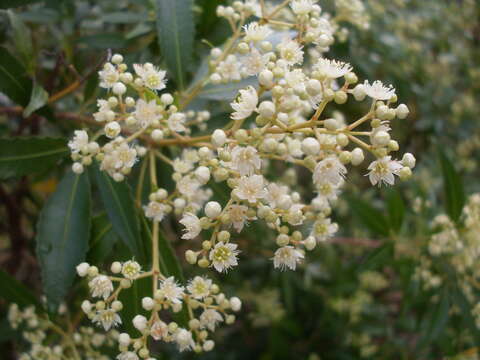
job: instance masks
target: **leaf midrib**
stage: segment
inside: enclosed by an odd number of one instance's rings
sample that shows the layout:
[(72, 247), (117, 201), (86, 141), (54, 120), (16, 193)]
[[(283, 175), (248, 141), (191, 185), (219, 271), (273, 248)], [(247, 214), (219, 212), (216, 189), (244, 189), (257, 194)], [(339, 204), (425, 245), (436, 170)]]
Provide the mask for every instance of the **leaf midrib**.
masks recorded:
[(36, 158), (49, 156), (58, 154), (59, 153), (66, 152), (69, 150), (65, 147), (61, 149), (60, 149), (45, 151), (38, 153), (33, 154), (17, 155), (4, 157), (0, 157), (0, 162), (14, 161), (17, 160), (33, 159)]

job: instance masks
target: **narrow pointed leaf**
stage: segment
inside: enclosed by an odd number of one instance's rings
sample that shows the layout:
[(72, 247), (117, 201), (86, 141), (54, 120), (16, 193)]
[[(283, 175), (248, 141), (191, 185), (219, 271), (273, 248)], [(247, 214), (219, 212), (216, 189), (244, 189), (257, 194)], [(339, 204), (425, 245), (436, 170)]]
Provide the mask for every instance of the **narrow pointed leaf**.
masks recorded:
[(15, 44), (16, 48), (22, 59), (23, 64), (31, 75), (34, 71), (35, 61), (35, 57), (30, 30), (25, 24), (20, 17), (18, 17), (13, 11), (9, 10), (7, 12), (13, 32), (13, 40)]
[(350, 197), (349, 202), (353, 215), (357, 217), (368, 229), (374, 233), (385, 236), (389, 236), (389, 225), (387, 220), (383, 214), (379, 211), (366, 202), (359, 199), (351, 198)]
[(95, 172), (96, 182), (98, 186), (104, 207), (111, 222), (114, 230), (119, 236), (135, 257), (140, 261), (144, 261), (143, 247), (140, 234), (140, 228), (134, 201), (130, 188), (127, 182), (115, 182), (109, 175), (95, 167)]
[(156, 14), (156, 24), (159, 43), (162, 53), (166, 61), (170, 76), (172, 76), (180, 89), (184, 89), (186, 84), (186, 73), (191, 61), (193, 48), (194, 32), (193, 5), (192, 0), (155, 0)]
[(27, 287), (10, 275), (4, 271), (0, 269), (0, 282), (2, 285), (2, 290), (0, 293), (0, 297), (6, 300), (10, 303), (15, 303), (22, 307), (30, 305), (35, 305), (37, 309), (42, 310), (43, 308), (35, 296)]
[(447, 213), (453, 221), (457, 221), (461, 215), (465, 200), (465, 194), (463, 185), (460, 176), (452, 163), (442, 150), (439, 153), (440, 162), (443, 176), (444, 188), (444, 199)]
[(0, 139), (0, 178), (4, 179), (12, 177), (17, 177), (42, 171), (51, 167), (56, 164), (59, 160), (66, 157), (69, 153), (66, 140), (62, 138), (26, 137), (20, 137), (18, 138)]
[(25, 106), (27, 105), (30, 99), (30, 95), (32, 86), (32, 82), (28, 77), (25, 69), (18, 60), (9, 53), (7, 49), (0, 47), (0, 91), (7, 95), (12, 101), (20, 105)]
[(26, 117), (30, 116), (32, 113), (46, 105), (49, 97), (48, 93), (37, 83), (34, 83), (29, 103), (26, 107), (23, 112), (23, 116)]
[(404, 202), (398, 190), (392, 189), (388, 192), (387, 198), (388, 218), (390, 227), (395, 233), (399, 232), (403, 223), (404, 216), (405, 212), (405, 207)]
[(49, 306), (49, 311), (55, 311), (66, 295), (75, 277), (77, 265), (85, 260), (85, 256), (87, 252), (90, 234), (91, 202), (89, 178), (87, 174), (77, 175), (69, 170), (58, 185), (56, 190), (49, 198), (40, 215), (37, 227), (36, 246), (36, 252), (41, 266), (43, 287)]
[(92, 225), (91, 238), (88, 255), (87, 256), (88, 262), (95, 264), (102, 263), (111, 253), (115, 245), (119, 239), (118, 235), (113, 231), (113, 227), (106, 213), (102, 213), (92, 218)]

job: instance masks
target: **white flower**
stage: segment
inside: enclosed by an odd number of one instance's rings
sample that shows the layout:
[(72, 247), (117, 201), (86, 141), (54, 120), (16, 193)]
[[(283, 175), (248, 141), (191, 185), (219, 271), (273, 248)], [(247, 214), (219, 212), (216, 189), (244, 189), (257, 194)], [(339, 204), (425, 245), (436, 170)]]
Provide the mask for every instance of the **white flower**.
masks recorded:
[(218, 242), (213, 249), (209, 252), (209, 258), (212, 262), (212, 266), (219, 272), (227, 271), (231, 267), (238, 265), (237, 256), (239, 252), (237, 249), (237, 244), (227, 243)]
[(164, 204), (156, 201), (150, 201), (148, 205), (149, 206), (144, 206), (145, 215), (146, 217), (154, 220), (155, 221), (160, 222), (164, 217), (168, 207)]
[(231, 107), (235, 110), (231, 115), (231, 118), (235, 120), (242, 120), (247, 118), (251, 115), (254, 110), (255, 112), (258, 102), (258, 98), (257, 91), (251, 85), (245, 89), (239, 90), (239, 95), (235, 101), (231, 103)]
[(128, 352), (123, 352), (117, 356), (117, 360), (137, 360), (139, 359), (136, 353), (135, 352), (127, 351)]
[(229, 206), (228, 210), (228, 214), (231, 222), (238, 233), (241, 232), (245, 224), (248, 219), (247, 215), (248, 207), (243, 205), (238, 205), (234, 204)]
[(370, 97), (377, 100), (390, 100), (395, 94), (395, 90), (391, 85), (387, 87), (380, 81), (379, 80), (375, 81), (371, 84), (366, 80), (363, 85), (364, 85), (363, 90), (364, 88), (365, 93)]
[(115, 116), (115, 113), (111, 110), (110, 105), (108, 101), (101, 99), (97, 99), (98, 112), (93, 113), (93, 115), (94, 119), (98, 122), (102, 122), (110, 120)]
[(165, 337), (168, 336), (168, 327), (166, 323), (160, 320), (156, 320), (158, 321), (155, 321), (151, 328), (150, 335), (156, 340), (160, 340)]
[(231, 152), (232, 160), (232, 168), (240, 173), (241, 176), (254, 174), (256, 170), (260, 170), (262, 162), (257, 150), (251, 146), (244, 147), (240, 146), (235, 146)]
[(121, 272), (124, 277), (131, 280), (136, 279), (139, 274), (140, 274), (141, 268), (140, 264), (138, 262), (134, 261), (127, 261), (122, 265), (122, 269)]
[(343, 179), (340, 183), (336, 184), (332, 184), (331, 182), (325, 181), (321, 181), (316, 184), (316, 189), (319, 194), (319, 196), (321, 196), (328, 200), (333, 201), (337, 199), (339, 191), (339, 187), (343, 184)]
[(144, 127), (149, 125), (160, 117), (157, 111), (157, 105), (155, 100), (150, 100), (152, 101), (147, 102), (142, 99), (139, 99), (136, 104), (135, 110), (133, 114), (138, 121), (139, 121), (143, 128)]
[(81, 152), (82, 150), (86, 150), (86, 148), (88, 144), (89, 139), (88, 134), (86, 131), (82, 130), (76, 130), (75, 132), (74, 130), (74, 135), (73, 139), (69, 141), (68, 145), (73, 153), (75, 154)]
[(121, 130), (121, 128), (118, 122), (114, 121), (107, 123), (104, 128), (105, 133), (107, 137), (111, 138), (115, 138), (116, 137), (120, 134)]
[(239, 63), (235, 55), (228, 55), (226, 59), (218, 64), (216, 70), (218, 74), (220, 74), (223, 79), (228, 80), (237, 81), (241, 80), (239, 68)]
[(103, 297), (105, 301), (109, 296), (110, 294), (113, 290), (113, 285), (111, 281), (107, 276), (103, 275), (98, 275), (89, 282), (90, 291), (91, 291), (93, 297)]
[(172, 276), (162, 281), (161, 281), (160, 285), (159, 290), (163, 297), (169, 301), (174, 304), (180, 304), (182, 300), (184, 293), (184, 287), (178, 285), (175, 281), (174, 277)]
[(395, 180), (393, 175), (398, 175), (399, 171), (402, 169), (402, 165), (396, 160), (391, 160), (391, 156), (386, 156), (384, 157), (372, 162), (367, 169), (371, 171), (367, 174), (372, 185), (376, 185), (378, 183), (380, 187), (383, 182), (390, 185), (393, 185)]
[(340, 61), (327, 59), (325, 58), (320, 58), (314, 66), (314, 69), (323, 73), (327, 78), (334, 79), (341, 77), (352, 71), (351, 64)]
[(293, 0), (290, 5), (292, 9), (293, 12), (297, 15), (306, 15), (313, 10), (313, 6), (316, 1), (308, 0)]
[(264, 185), (264, 179), (262, 175), (253, 175), (248, 177), (244, 176), (239, 179), (237, 186), (234, 191), (237, 197), (242, 200), (246, 200), (251, 203), (256, 203), (258, 199), (262, 199), (266, 196), (267, 192)]
[(256, 75), (266, 68), (266, 66), (269, 60), (269, 54), (262, 54), (255, 48), (253, 48), (250, 53), (241, 60), (244, 67), (244, 70), (247, 75), (252, 76)]
[(301, 261), (305, 256), (298, 250), (291, 246), (286, 246), (278, 248), (275, 252), (273, 260), (275, 268), (279, 268), (284, 271), (287, 267), (292, 270), (295, 270), (297, 263)]
[(275, 183), (270, 183), (267, 187), (268, 192), (266, 196), (266, 199), (269, 205), (273, 208), (275, 208), (279, 206), (279, 202), (282, 200), (283, 196), (287, 196), (289, 190), (287, 186), (282, 186)]
[(214, 331), (217, 323), (223, 321), (223, 319), (220, 313), (215, 310), (211, 309), (205, 309), (199, 318), (200, 322), (201, 328), (207, 328), (211, 331)]
[(187, 287), (188, 292), (189, 291), (193, 298), (198, 299), (202, 299), (206, 297), (210, 294), (210, 289), (212, 285), (212, 280), (203, 277), (197, 276), (195, 276), (189, 283)]
[(100, 324), (102, 325), (105, 331), (107, 331), (111, 329), (109, 328), (115, 327), (119, 324), (123, 323), (122, 322), (120, 317), (114, 310), (110, 309), (106, 309), (102, 310), (99, 310), (93, 318), (92, 321), (93, 323)]
[(317, 164), (314, 170), (313, 176), (313, 180), (315, 184), (317, 184), (325, 182), (329, 182), (335, 185), (342, 183), (347, 170), (343, 164), (339, 160), (336, 156), (328, 156)]
[(185, 132), (186, 130), (185, 126), (184, 125), (186, 118), (185, 114), (181, 113), (175, 113), (171, 115), (170, 115), (167, 121), (168, 122), (168, 126), (172, 131), (179, 132)]
[(147, 63), (143, 65), (135, 64), (133, 66), (136, 73), (142, 80), (144, 85), (149, 88), (153, 90), (161, 90), (165, 88), (165, 82), (166, 82), (165, 78), (166, 72), (158, 69), (151, 64)]
[(187, 228), (183, 231), (187, 231), (182, 235), (182, 239), (192, 239), (199, 235), (201, 231), (201, 227), (199, 218), (195, 215), (191, 213), (185, 213), (181, 220), (179, 222)]
[(338, 229), (338, 225), (335, 223), (331, 223), (331, 219), (329, 218), (321, 218), (316, 221), (313, 225), (313, 230), (312, 228), (311, 236), (313, 236), (319, 241), (325, 241), (336, 233)]
[(185, 176), (177, 182), (177, 188), (179, 192), (181, 195), (190, 199), (194, 197), (195, 197), (196, 194), (198, 190), (201, 185), (198, 180), (190, 176)]
[(292, 65), (304, 62), (303, 61), (303, 53), (302, 46), (296, 41), (292, 40), (288, 38), (284, 38), (281, 43), (277, 45), (280, 53), (280, 57), (285, 60), (288, 65)]
[(99, 86), (105, 88), (109, 89), (113, 87), (114, 84), (118, 82), (120, 75), (115, 66), (110, 63), (106, 63), (101, 71), (98, 72), (100, 79), (100, 81)]
[(185, 329), (181, 328), (176, 332), (175, 337), (175, 341), (176, 341), (180, 351), (182, 352), (186, 350), (192, 350), (195, 345), (195, 344), (192, 337), (192, 333), (189, 331)]
[(260, 25), (256, 22), (251, 22), (253, 23), (246, 24), (243, 28), (245, 32), (244, 40), (247, 42), (251, 41), (254, 42), (259, 42), (265, 40), (272, 32), (267, 25)]

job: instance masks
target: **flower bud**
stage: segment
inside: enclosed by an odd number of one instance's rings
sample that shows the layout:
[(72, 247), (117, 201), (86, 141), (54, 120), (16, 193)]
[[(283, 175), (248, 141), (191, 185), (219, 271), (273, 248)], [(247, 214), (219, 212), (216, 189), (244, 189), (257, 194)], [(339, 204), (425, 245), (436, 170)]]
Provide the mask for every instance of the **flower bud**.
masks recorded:
[(205, 166), (199, 166), (195, 171), (195, 175), (199, 181), (203, 184), (205, 184), (210, 180), (211, 174), (209, 168)]
[(211, 218), (215, 218), (220, 215), (220, 214), (222, 210), (221, 206), (218, 202), (212, 201), (211, 201), (207, 203), (205, 207), (205, 213), (207, 217)]
[(364, 100), (366, 96), (364, 85), (360, 84), (353, 89), (352, 93), (355, 99), (355, 100), (360, 101)]
[(216, 147), (221, 147), (225, 144), (227, 137), (224, 131), (220, 129), (216, 129), (213, 133), (211, 139), (212, 144)]
[(352, 156), (351, 161), (352, 165), (356, 166), (360, 164), (364, 161), (364, 154), (362, 149), (357, 147), (351, 153)]
[(122, 266), (120, 262), (116, 261), (111, 264), (111, 272), (115, 274), (117, 274), (121, 272), (122, 268)]
[(240, 311), (242, 304), (241, 300), (237, 297), (233, 297), (229, 299), (230, 303), (230, 306), (232, 310), (232, 311), (236, 312)]
[(145, 310), (149, 311), (152, 310), (155, 304), (154, 300), (150, 297), (144, 297), (142, 300), (142, 306)]
[(380, 131), (379, 131), (374, 135), (372, 143), (377, 146), (386, 146), (390, 140), (390, 136), (388, 133), (388, 132), (382, 130)]
[(275, 114), (275, 105), (273, 102), (269, 101), (262, 101), (259, 106), (258, 109), (259, 114), (264, 118), (268, 119), (272, 119)]
[(408, 107), (404, 104), (400, 104), (396, 109), (396, 116), (400, 119), (404, 119), (409, 115), (409, 111)]
[(416, 164), (416, 160), (414, 156), (410, 153), (405, 153), (403, 156), (402, 161), (402, 165), (403, 165), (411, 169), (413, 169), (414, 168)]
[(78, 265), (77, 265), (76, 269), (77, 273), (80, 277), (85, 277), (88, 273), (88, 269), (89, 271), (90, 266), (88, 263), (84, 262)]
[(147, 328), (147, 318), (141, 315), (137, 315), (133, 318), (132, 322), (135, 328), (142, 332), (144, 330)]
[(314, 138), (312, 137), (306, 137), (302, 142), (301, 147), (303, 152), (308, 155), (314, 155), (312, 156), (318, 155), (318, 154), (320, 150), (320, 145), (318, 141)]
[(154, 129), (151, 134), (152, 139), (156, 142), (158, 142), (164, 138), (164, 132), (162, 130), (158, 129)]
[(258, 78), (260, 85), (264, 86), (264, 87), (268, 88), (272, 87), (274, 83), (273, 80), (274, 76), (271, 70), (264, 70), (262, 71), (261, 71)]
[(118, 82), (113, 85), (112, 92), (117, 95), (123, 95), (126, 91), (127, 90), (125, 85), (123, 83), (119, 82)]
[(72, 165), (72, 171), (76, 174), (82, 174), (84, 170), (83, 164), (76, 162)]
[(317, 243), (317, 242), (314, 236), (309, 236), (305, 239), (304, 244), (305, 248), (310, 251), (314, 249), (316, 247)]
[(131, 339), (129, 334), (127, 333), (121, 333), (120, 335), (119, 333), (118, 341), (121, 346), (129, 346), (130, 344)]

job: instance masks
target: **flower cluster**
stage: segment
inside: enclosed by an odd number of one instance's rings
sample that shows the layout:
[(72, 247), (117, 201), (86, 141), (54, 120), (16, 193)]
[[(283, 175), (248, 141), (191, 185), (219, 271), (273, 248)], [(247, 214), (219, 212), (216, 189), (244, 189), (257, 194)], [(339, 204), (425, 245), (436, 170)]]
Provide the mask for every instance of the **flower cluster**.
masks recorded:
[[(112, 263), (111, 268), (112, 276), (100, 274), (97, 268), (86, 263), (81, 263), (77, 267), (78, 276), (89, 278), (88, 284), (92, 298), (100, 299), (94, 302), (84, 300), (81, 306), (83, 311), (92, 322), (102, 327), (107, 331), (121, 324), (122, 320), (120, 315), (123, 305), (119, 299), (119, 295), (123, 289), (131, 287), (134, 281), (146, 277), (152, 277), (154, 282), (152, 295), (142, 298), (141, 303), (142, 308), (149, 313), (148, 317), (138, 313), (132, 320), (132, 324), (138, 331), (140, 336), (133, 338), (127, 333), (119, 333), (118, 338), (120, 353), (116, 359), (123, 360), (129, 360), (143, 358), (153, 359), (149, 356), (148, 341), (149, 336), (156, 341), (174, 342), (180, 351), (192, 350), (196, 352), (211, 351), (215, 344), (213, 340), (209, 339), (209, 332), (214, 332), (220, 323), (232, 324), (235, 320), (235, 316), (230, 312), (238, 312), (241, 308), (242, 303), (238, 297), (227, 298), (213, 281), (206, 277), (197, 276), (190, 280), (185, 286), (180, 286), (173, 276), (167, 277), (151, 272), (142, 272), (139, 264), (134, 261), (128, 261), (123, 263), (117, 262)], [(185, 310), (188, 314), (188, 328), (182, 328), (174, 321), (168, 321), (160, 316), (160, 311), (169, 310), (174, 314)]]
[[(219, 322), (231, 323), (234, 318), (227, 310), (239, 311), (239, 298), (227, 299), (209, 279), (197, 276), (185, 287), (178, 284), (176, 279), (161, 273), (158, 263), (158, 234), (160, 223), (168, 216), (175, 216), (184, 229), (181, 238), (194, 244), (201, 238), (201, 248), (189, 248), (184, 255), (188, 263), (225, 272), (238, 265), (240, 250), (231, 234), (241, 233), (250, 222), (263, 221), (275, 234), (275, 248), (272, 259), (274, 268), (295, 270), (305, 257), (305, 250), (313, 250), (319, 242), (325, 242), (337, 232), (339, 226), (331, 219), (332, 209), (348, 177), (349, 167), (361, 165), (371, 154), (367, 175), (372, 185), (394, 184), (395, 178), (408, 179), (415, 164), (414, 155), (407, 153), (398, 161), (394, 155), (400, 147), (390, 134), (393, 119), (405, 119), (410, 111), (405, 104), (397, 104), (395, 89), (378, 81), (360, 83), (350, 64), (324, 56), (339, 30), (338, 20), (365, 23), (361, 16), (363, 10), (356, 1), (349, 5), (339, 0), (340, 19), (335, 20), (312, 0), (292, 0), (276, 5), (251, 0), (217, 8), (217, 14), (227, 19), (234, 33), (224, 47), (211, 49), (207, 75), (182, 94), (158, 93), (166, 88), (166, 73), (151, 64), (134, 64), (132, 73), (119, 54), (114, 55), (99, 73), (101, 86), (109, 94), (98, 102), (98, 111), (93, 114), (94, 122), (102, 127), (91, 139), (86, 131), (77, 131), (69, 144), (74, 162), (73, 171), (80, 173), (94, 161), (116, 181), (123, 181), (142, 156), (143, 175), (148, 167), (152, 191), (143, 207), (145, 216), (152, 222), (152, 268), (144, 272), (135, 261), (111, 264), (112, 276), (100, 274), (96, 267), (83, 262), (77, 269), (80, 276), (88, 277), (92, 297), (100, 299), (94, 303), (83, 301), (82, 308), (90, 319), (107, 330), (121, 324), (122, 305), (117, 295), (139, 278), (153, 278), (153, 294), (141, 300), (143, 308), (151, 313), (148, 318), (138, 314), (132, 323), (143, 335), (135, 339), (125, 333), (120, 335), (120, 360), (150, 357), (147, 342), (147, 337), (176, 343), (180, 350), (210, 351), (215, 343), (207, 337)], [(203, 135), (192, 136), (193, 131), (206, 131), (210, 112), (188, 110), (188, 104), (204, 87), (243, 80), (249, 83), (239, 87), (237, 95), (230, 104), (232, 110), (224, 125)], [(269, 174), (278, 165), (288, 174), (297, 169), (310, 173), (315, 194), (305, 201), (300, 194), (298, 181), (283, 182)], [(359, 119), (347, 120), (338, 108), (348, 101), (360, 101), (369, 100), (368, 110)], [(160, 309), (189, 310), (190, 320), (186, 329), (160, 319)], [(157, 160), (172, 168), (173, 188), (157, 182)], [(222, 183), (229, 189), (225, 203), (211, 200), (215, 183)]]
[(118, 332), (114, 330), (104, 333), (95, 332), (91, 327), (81, 327), (70, 333), (64, 330), (45, 316), (37, 314), (35, 307), (31, 306), (22, 309), (16, 304), (11, 304), (8, 311), (8, 320), (12, 329), (21, 329), (23, 340), (30, 344), (30, 349), (19, 356), (19, 360), (27, 360), (46, 359), (50, 360), (79, 359), (78, 354), (82, 354), (82, 358), (96, 360), (109, 360), (108, 356), (103, 355), (106, 348), (113, 348), (115, 341), (118, 337)]

